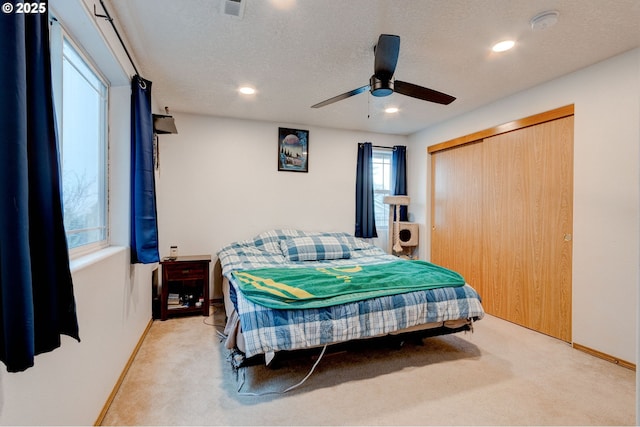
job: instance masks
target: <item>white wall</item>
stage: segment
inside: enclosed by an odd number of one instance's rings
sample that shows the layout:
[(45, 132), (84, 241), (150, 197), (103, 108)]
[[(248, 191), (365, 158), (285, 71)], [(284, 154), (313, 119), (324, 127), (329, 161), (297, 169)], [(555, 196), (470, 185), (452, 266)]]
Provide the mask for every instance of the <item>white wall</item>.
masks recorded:
[[(409, 193), (412, 197), (412, 210), (418, 222), (430, 225), (430, 160), (425, 150), (429, 146), (514, 120), (569, 104), (575, 104), (574, 165), (573, 303), (573, 341), (636, 364), (637, 321), (640, 247), (639, 181), (640, 131), (640, 48), (552, 81), (503, 99), (464, 115), (432, 127), (410, 137), (412, 149), (425, 154), (409, 159)], [(429, 232), (421, 233), (421, 256), (429, 258)]]
[[(309, 126), (218, 118), (186, 114), (173, 114), (179, 134), (159, 136), (160, 162), (158, 182), (158, 214), (161, 256), (167, 256), (171, 245), (177, 245), (179, 254), (211, 254), (214, 259), (218, 250), (228, 243), (251, 237), (270, 228), (296, 228), (311, 230), (354, 232), (356, 159), (358, 142), (369, 142), (382, 146), (407, 145), (407, 137), (345, 131)], [(277, 154), (278, 126), (309, 130), (309, 173), (277, 171)], [(221, 297), (219, 289), (213, 288), (213, 297)]]

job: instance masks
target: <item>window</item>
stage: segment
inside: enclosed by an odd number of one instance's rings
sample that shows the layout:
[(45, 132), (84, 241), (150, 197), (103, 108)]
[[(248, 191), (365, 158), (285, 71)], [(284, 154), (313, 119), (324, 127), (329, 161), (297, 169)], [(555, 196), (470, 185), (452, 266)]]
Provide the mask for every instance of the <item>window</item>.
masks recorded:
[(106, 246), (108, 237), (107, 144), (106, 132), (107, 126), (107, 84), (78, 48), (60, 28), (58, 23), (53, 20), (51, 34), (52, 70), (55, 106), (60, 147), (60, 157), (62, 184), (64, 222), (69, 248), (72, 255)]
[(376, 227), (378, 229), (388, 229), (388, 213), (389, 206), (383, 203), (384, 197), (391, 194), (391, 185), (392, 151), (388, 150), (374, 148), (372, 152), (374, 192), (374, 208)]

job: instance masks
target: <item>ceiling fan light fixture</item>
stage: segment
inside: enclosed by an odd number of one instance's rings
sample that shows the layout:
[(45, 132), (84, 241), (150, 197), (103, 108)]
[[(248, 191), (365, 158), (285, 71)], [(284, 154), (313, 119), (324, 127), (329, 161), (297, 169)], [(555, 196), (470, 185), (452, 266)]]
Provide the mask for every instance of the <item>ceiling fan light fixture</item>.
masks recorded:
[(255, 88), (248, 86), (243, 86), (238, 89), (238, 90), (241, 94), (246, 95), (252, 95), (256, 93), (256, 92)]
[(509, 50), (515, 46), (515, 41), (511, 40), (504, 40), (493, 45), (492, 50), (495, 52), (503, 52)]
[(384, 97), (392, 94), (394, 90), (393, 80), (389, 79), (379, 79), (375, 75), (370, 78), (370, 90), (373, 96), (380, 97)]

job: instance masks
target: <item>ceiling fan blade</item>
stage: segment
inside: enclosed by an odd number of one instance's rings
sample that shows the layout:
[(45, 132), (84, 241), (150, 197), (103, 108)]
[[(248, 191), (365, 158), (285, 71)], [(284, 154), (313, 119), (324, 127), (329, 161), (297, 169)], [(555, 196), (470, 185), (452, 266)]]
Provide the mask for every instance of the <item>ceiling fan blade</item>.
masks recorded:
[(311, 108), (319, 108), (333, 103), (350, 97), (361, 93), (370, 89), (370, 85), (365, 85), (365, 86), (355, 89), (337, 96), (331, 98), (311, 106)]
[(409, 96), (415, 98), (436, 103), (447, 105), (454, 101), (456, 98), (450, 95), (417, 85), (401, 81), (395, 80), (394, 83), (394, 92)]
[(390, 79), (394, 74), (398, 59), (400, 43), (400, 37), (396, 35), (381, 34), (379, 37), (378, 43), (375, 48), (374, 74), (378, 79), (385, 80)]

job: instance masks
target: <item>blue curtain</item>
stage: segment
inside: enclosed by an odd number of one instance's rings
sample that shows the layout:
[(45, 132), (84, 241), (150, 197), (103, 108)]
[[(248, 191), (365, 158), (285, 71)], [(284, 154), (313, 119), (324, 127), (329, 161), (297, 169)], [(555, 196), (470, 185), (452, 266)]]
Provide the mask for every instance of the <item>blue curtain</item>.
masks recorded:
[(358, 144), (357, 166), (356, 185), (356, 203), (355, 236), (357, 237), (368, 238), (377, 237), (377, 233), (375, 224), (374, 207), (373, 175), (372, 154), (372, 144), (367, 142)]
[(147, 264), (159, 261), (156, 201), (154, 167), (153, 130), (153, 120), (151, 108), (151, 82), (136, 75), (132, 78), (131, 117), (131, 241), (131, 262)]
[(0, 358), (9, 372), (19, 372), (33, 366), (35, 355), (53, 350), (61, 345), (60, 335), (64, 334), (80, 340), (65, 231), (63, 226), (59, 157), (53, 107), (48, 25), (48, 14), (6, 14), (0, 15), (0, 82), (0, 127), (3, 133), (0, 163)]
[[(407, 195), (406, 161), (406, 146), (394, 146), (392, 157), (392, 165), (391, 169), (392, 171), (391, 182), (393, 187), (392, 192), (393, 195)], [(408, 217), (407, 206), (400, 206), (400, 221), (407, 221)], [(395, 219), (395, 211), (394, 213), (394, 221)]]

